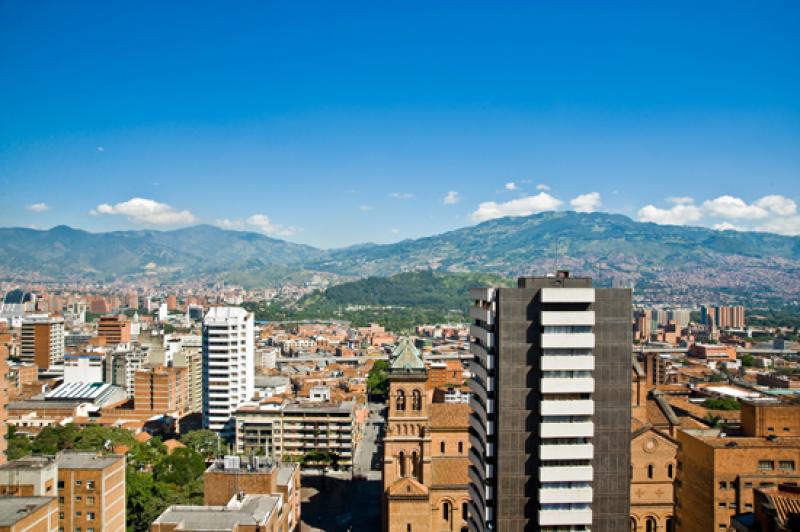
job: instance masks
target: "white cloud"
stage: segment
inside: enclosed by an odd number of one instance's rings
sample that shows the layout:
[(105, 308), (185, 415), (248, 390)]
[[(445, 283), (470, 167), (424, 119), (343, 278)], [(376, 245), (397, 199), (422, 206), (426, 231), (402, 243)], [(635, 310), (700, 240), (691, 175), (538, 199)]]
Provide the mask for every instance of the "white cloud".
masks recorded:
[(256, 228), (267, 235), (280, 236), (290, 236), (295, 234), (298, 232), (297, 228), (284, 226), (272, 223), (268, 216), (261, 214), (254, 214), (247, 218), (246, 222), (247, 224)]
[(796, 215), (785, 217), (776, 217), (756, 227), (756, 231), (762, 231), (775, 233), (790, 236), (796, 236), (800, 235), (800, 216)]
[(443, 203), (449, 205), (455, 204), (459, 202), (460, 199), (459, 192), (450, 190), (443, 199)]
[(550, 186), (549, 186), (545, 184), (538, 184), (536, 187), (537, 190), (544, 191), (548, 191), (551, 189)]
[(358, 207), (360, 211), (365, 212), (373, 210), (373, 207), (369, 205), (363, 204)]
[(45, 203), (35, 203), (27, 206), (26, 207), (27, 210), (32, 212), (39, 213), (44, 212), (49, 210), (51, 208)]
[(509, 182), (505, 184), (504, 187), (506, 190), (513, 191), (518, 189), (517, 185), (513, 182)]
[(582, 194), (572, 199), (570, 204), (576, 212), (594, 212), (601, 204), (601, 196), (599, 192), (592, 192), (590, 193)]
[(539, 212), (554, 210), (562, 205), (562, 201), (545, 192), (540, 192), (539, 194), (521, 198), (502, 203), (498, 203), (493, 201), (480, 203), (478, 209), (472, 213), (471, 218), (475, 221), (479, 222), (507, 216), (525, 216)]
[(754, 205), (767, 210), (774, 214), (782, 216), (790, 216), (795, 214), (797, 210), (797, 205), (793, 200), (780, 195), (769, 195), (761, 198), (754, 203)]
[(671, 197), (667, 198), (667, 202), (679, 205), (685, 205), (694, 203), (694, 198), (687, 196), (678, 196), (676, 197)]
[(134, 198), (114, 205), (106, 204), (101, 204), (89, 213), (93, 215), (121, 215), (126, 216), (132, 222), (137, 224), (162, 226), (175, 225), (183, 225), (196, 222), (197, 218), (188, 210), (178, 210), (169, 205), (145, 198)]
[(738, 226), (732, 224), (728, 222), (722, 222), (713, 225), (712, 228), (719, 231), (731, 230), (738, 231), (744, 230)]
[(225, 218), (226, 219), (219, 219), (215, 221), (215, 225), (224, 229), (236, 229), (244, 227), (244, 222), (239, 219), (233, 220)]
[(414, 198), (416, 196), (415, 195), (411, 193), (395, 192), (394, 192), (389, 195), (393, 198), (401, 200), (406, 200)]
[(96, 149), (99, 152), (104, 152), (105, 150), (104, 146), (97, 146)]
[(740, 198), (729, 195), (725, 195), (703, 202), (703, 206), (710, 215), (723, 218), (746, 219), (752, 220), (765, 218), (769, 216), (769, 209), (753, 204), (748, 204)]
[(699, 220), (703, 217), (703, 212), (699, 207), (692, 205), (675, 205), (668, 209), (662, 209), (651, 205), (647, 205), (638, 211), (637, 216), (638, 220), (644, 222), (652, 222), (657, 224), (676, 225), (685, 225)]

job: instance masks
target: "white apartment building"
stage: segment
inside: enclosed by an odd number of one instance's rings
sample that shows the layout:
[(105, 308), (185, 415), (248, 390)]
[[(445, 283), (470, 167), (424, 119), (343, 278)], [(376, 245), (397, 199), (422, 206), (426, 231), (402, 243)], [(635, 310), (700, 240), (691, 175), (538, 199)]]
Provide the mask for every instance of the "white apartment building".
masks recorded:
[(203, 415), (204, 425), (214, 431), (232, 430), (231, 419), (238, 406), (253, 397), (254, 387), (254, 315), (239, 307), (212, 307), (205, 316), (202, 329), (203, 343)]

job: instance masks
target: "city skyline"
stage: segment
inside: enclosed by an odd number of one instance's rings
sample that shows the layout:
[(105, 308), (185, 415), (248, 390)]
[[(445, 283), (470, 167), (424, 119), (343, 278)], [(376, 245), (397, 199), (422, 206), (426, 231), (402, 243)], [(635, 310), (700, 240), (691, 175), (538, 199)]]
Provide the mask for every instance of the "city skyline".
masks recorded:
[(35, 15), (19, 5), (0, 6), (0, 71), (9, 82), (0, 87), (4, 102), (0, 131), (1, 226), (48, 227), (64, 224), (89, 230), (178, 227), (202, 222), (329, 248), (370, 241), (381, 243), (430, 235), (497, 217), (549, 210), (597, 210), (625, 214), (637, 220), (799, 234), (797, 207), (800, 140), (796, 37), (797, 7), (786, 4), (736, 9), (676, 4), (667, 13), (647, 6), (630, 7), (623, 18), (587, 3), (570, 12), (553, 7), (509, 5), (486, 12), (473, 6), (429, 5), (423, 12), (379, 6), (298, 8), (247, 3), (225, 10), (183, 4), (131, 10), (87, 3), (68, 8), (52, 2)]

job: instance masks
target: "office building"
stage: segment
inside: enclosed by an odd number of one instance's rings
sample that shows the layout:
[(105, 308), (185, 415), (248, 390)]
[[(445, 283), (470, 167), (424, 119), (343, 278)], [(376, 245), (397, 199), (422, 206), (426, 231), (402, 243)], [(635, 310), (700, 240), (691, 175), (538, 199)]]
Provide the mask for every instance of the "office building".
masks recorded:
[(114, 345), (122, 343), (127, 343), (131, 341), (131, 322), (123, 315), (112, 315), (108, 316), (101, 316), (98, 323), (98, 336), (105, 339), (106, 345)]
[(470, 529), (479, 531), (556, 530), (584, 530), (617, 532), (629, 528), (630, 450), (631, 290), (593, 288), (591, 278), (575, 278), (562, 271), (550, 277), (520, 277), (517, 288), (488, 288), (469, 291), (475, 303), (469, 313), (476, 321), (471, 327), (473, 361), (470, 469)]
[(682, 430), (677, 432), (678, 448), (676, 492), (676, 529), (682, 532), (726, 531), (731, 528), (733, 515), (755, 511), (754, 489), (770, 489), (784, 483), (800, 484), (800, 405), (769, 401), (741, 401), (741, 429), (706, 429)]
[(240, 405), (252, 397), (254, 388), (254, 316), (240, 307), (212, 307), (205, 316), (202, 329), (203, 342), (203, 421), (205, 426), (215, 431), (232, 430), (231, 421), (233, 414)]
[(41, 370), (46, 370), (53, 366), (59, 365), (63, 362), (64, 354), (64, 321), (62, 317), (33, 316), (23, 320), (21, 335), (21, 358), (23, 362), (33, 363)]
[(84, 532), (124, 532), (126, 528), (126, 482), (125, 457), (121, 455), (98, 455), (92, 452), (62, 451), (56, 457), (58, 472), (58, 495), (60, 503), (59, 528), (65, 530), (80, 530)]

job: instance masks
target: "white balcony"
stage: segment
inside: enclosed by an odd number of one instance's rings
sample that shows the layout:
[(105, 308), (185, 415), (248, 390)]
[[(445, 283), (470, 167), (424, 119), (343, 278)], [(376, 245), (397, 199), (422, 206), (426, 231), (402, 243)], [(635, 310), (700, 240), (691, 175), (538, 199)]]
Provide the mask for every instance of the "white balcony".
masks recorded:
[(544, 349), (592, 349), (595, 345), (595, 338), (594, 333), (581, 332), (579, 333), (543, 333), (541, 336), (541, 347)]
[(541, 311), (541, 325), (546, 326), (595, 326), (595, 311)]
[(542, 288), (540, 292), (542, 303), (595, 303), (595, 290), (592, 288)]
[(495, 300), (496, 290), (492, 288), (474, 288), (469, 290), (469, 295), (470, 299), (491, 302)]
[(546, 371), (549, 370), (594, 370), (595, 364), (595, 357), (592, 355), (558, 355), (554, 356), (543, 356), (541, 359), (541, 369)]
[(543, 416), (562, 415), (594, 415), (594, 401), (590, 400), (568, 400), (564, 401), (548, 400), (541, 401), (541, 413)]
[(544, 487), (539, 490), (539, 501), (544, 504), (567, 503), (592, 503), (593, 491), (591, 487), (577, 488), (548, 488)]
[(470, 335), (480, 340), (480, 341), (485, 348), (492, 348), (494, 345), (494, 334), (481, 327), (474, 325), (470, 325)]
[(582, 422), (546, 423), (540, 424), (540, 434), (542, 438), (562, 438), (585, 437), (592, 437), (594, 434), (594, 426), (592, 422)]
[(469, 315), (473, 318), (484, 322), (491, 325), (494, 324), (494, 313), (489, 309), (481, 307), (472, 306), (469, 310)]
[(539, 526), (545, 526), (574, 525), (592, 525), (592, 512), (590, 508), (585, 510), (541, 510), (539, 513)]
[(559, 444), (557, 445), (539, 445), (540, 457), (543, 460), (585, 460), (593, 458), (593, 444)]
[(592, 466), (544, 466), (540, 468), (540, 482), (591, 482), (593, 479), (593, 470)]
[(577, 378), (542, 378), (541, 383), (542, 393), (590, 393), (594, 392), (594, 378), (590, 377), (581, 377)]

